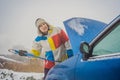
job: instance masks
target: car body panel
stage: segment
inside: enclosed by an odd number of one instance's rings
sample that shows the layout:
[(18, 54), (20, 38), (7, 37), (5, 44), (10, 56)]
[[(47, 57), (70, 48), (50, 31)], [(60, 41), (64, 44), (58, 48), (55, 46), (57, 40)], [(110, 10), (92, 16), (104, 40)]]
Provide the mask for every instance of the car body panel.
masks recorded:
[(105, 57), (98, 59), (99, 58), (91, 59), (87, 60), (89, 61), (80, 61), (79, 58), (76, 65), (75, 80), (120, 80), (120, 57), (112, 58), (104, 58)]
[[(80, 58), (80, 54), (77, 54), (79, 55), (74, 55), (76, 56), (72, 57), (69, 59), (57, 65), (50, 70), (47, 76), (46, 80), (67, 80), (72, 79), (70, 80), (75, 80), (75, 69), (77, 60)], [(72, 74), (72, 75), (71, 76), (71, 74)]]

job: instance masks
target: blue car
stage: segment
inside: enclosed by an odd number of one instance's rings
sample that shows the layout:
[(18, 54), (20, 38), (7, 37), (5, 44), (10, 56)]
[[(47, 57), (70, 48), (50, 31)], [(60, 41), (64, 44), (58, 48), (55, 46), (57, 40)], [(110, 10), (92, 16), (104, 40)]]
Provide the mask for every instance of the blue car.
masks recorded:
[(79, 47), (80, 52), (81, 53), (77, 54), (71, 58), (53, 67), (49, 72), (47, 76), (46, 80), (120, 80), (120, 15), (112, 21), (102, 32), (89, 43), (85, 42), (82, 42), (80, 45), (80, 49)]

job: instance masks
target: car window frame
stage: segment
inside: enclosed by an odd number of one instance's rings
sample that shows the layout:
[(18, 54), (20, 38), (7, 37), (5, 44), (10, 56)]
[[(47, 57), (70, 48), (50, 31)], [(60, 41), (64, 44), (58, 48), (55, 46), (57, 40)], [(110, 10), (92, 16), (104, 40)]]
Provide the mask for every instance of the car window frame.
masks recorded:
[[(90, 54), (93, 56), (88, 58), (90, 59), (87, 60), (92, 60), (96, 59), (100, 60), (101, 59), (106, 59), (115, 57), (120, 57), (120, 54), (120, 53), (111, 54), (101, 55), (95, 56), (93, 55), (92, 54), (93, 52), (94, 47), (103, 39), (114, 29), (118, 26), (116, 25), (120, 25), (120, 15), (116, 18), (109, 24), (108, 25), (104, 30), (104, 31), (99, 34), (93, 41), (89, 44), (91, 49), (90, 48), (90, 53), (88, 54)], [(119, 55), (119, 56), (118, 56), (118, 55)]]

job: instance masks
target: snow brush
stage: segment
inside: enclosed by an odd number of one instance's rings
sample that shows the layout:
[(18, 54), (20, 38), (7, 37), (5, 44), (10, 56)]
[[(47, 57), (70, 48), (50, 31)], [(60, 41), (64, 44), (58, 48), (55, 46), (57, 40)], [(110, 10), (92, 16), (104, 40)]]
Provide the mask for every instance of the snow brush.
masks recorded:
[[(24, 54), (24, 56), (31, 57), (38, 58), (42, 60), (48, 60), (46, 58), (34, 56), (33, 54), (29, 53), (26, 51)], [(8, 51), (12, 53), (20, 55), (19, 54), (20, 50), (12, 49), (8, 49)], [(55, 61), (49, 60), (47, 61), (56, 62), (62, 62), (60, 61)]]

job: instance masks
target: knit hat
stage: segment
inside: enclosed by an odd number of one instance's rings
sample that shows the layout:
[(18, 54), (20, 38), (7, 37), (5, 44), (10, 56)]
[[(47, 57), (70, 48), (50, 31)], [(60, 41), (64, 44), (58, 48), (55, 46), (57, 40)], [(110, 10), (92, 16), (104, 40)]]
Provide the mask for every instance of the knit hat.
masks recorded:
[(40, 18), (38, 18), (35, 23), (36, 27), (40, 27), (38, 26), (41, 25), (43, 23), (47, 23), (48, 24), (44, 19)]

